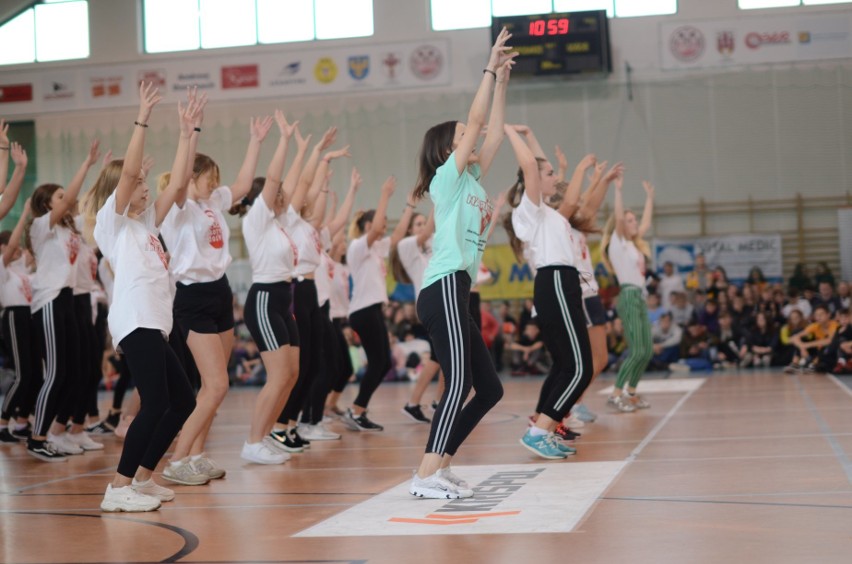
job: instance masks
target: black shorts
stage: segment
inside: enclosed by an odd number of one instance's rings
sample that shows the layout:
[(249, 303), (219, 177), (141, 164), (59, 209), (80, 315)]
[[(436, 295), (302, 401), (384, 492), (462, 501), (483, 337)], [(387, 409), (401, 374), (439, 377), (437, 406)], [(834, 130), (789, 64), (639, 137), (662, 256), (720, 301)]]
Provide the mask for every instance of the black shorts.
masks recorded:
[(291, 282), (282, 282), (267, 284), (253, 283), (249, 290), (244, 309), (244, 318), (251, 335), (261, 352), (274, 351), (286, 345), (299, 346), (299, 335), (294, 317), (290, 310), (291, 302)]
[(233, 302), (233, 294), (226, 275), (218, 280), (211, 282), (187, 284), (177, 283), (174, 304), (174, 316), (187, 338), (190, 331), (202, 334), (216, 334), (226, 332), (234, 329)]
[(603, 306), (602, 301), (599, 295), (593, 295), (583, 298), (583, 305), (587, 327), (604, 326), (607, 321), (606, 311)]

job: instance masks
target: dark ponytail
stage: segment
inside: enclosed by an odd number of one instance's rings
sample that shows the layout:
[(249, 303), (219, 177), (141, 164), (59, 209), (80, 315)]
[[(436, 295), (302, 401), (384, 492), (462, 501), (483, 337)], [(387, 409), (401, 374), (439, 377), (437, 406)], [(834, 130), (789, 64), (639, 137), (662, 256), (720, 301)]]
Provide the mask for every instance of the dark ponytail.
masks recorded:
[(229, 214), (244, 217), (248, 212), (253, 203), (262, 192), (266, 179), (263, 177), (256, 177), (253, 181), (250, 189), (247, 195), (241, 200), (230, 208)]

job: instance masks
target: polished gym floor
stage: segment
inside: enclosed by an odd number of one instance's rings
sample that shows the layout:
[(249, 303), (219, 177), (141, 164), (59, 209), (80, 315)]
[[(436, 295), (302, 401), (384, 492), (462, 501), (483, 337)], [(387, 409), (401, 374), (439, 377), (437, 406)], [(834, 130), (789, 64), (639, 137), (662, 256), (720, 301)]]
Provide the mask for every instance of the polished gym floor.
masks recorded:
[[(579, 431), (578, 454), (565, 461), (539, 460), (519, 445), (541, 383), (541, 378), (505, 378), (506, 396), (460, 450), (453, 467), (475, 487), (477, 495), (465, 503), (414, 499), (406, 493), (411, 472), (420, 459), (429, 426), (408, 421), (400, 412), (411, 384), (384, 383), (374, 398), (370, 417), (386, 426), (382, 433), (352, 433), (336, 422), (328, 426), (344, 434), (341, 441), (317, 443), (282, 466), (247, 465), (239, 458), (256, 389), (232, 389), (215, 421), (208, 454), (228, 471), (226, 478), (202, 487), (176, 487), (177, 499), (147, 514), (103, 514), (98, 506), (120, 455), (121, 440), (104, 436), (105, 451), (72, 457), (65, 463), (47, 464), (28, 457), (22, 445), (0, 446), (0, 559), (4, 562), (194, 562), (332, 562), (469, 563), (473, 562), (692, 563), (737, 562), (852, 562), (852, 393), (837, 378), (820, 375), (786, 375), (773, 371), (742, 371), (675, 379), (649, 379), (639, 386), (653, 407), (635, 414), (614, 414), (604, 406), (611, 377), (597, 380), (587, 394), (586, 404), (601, 417)], [(351, 400), (357, 388), (350, 386), (343, 398)]]

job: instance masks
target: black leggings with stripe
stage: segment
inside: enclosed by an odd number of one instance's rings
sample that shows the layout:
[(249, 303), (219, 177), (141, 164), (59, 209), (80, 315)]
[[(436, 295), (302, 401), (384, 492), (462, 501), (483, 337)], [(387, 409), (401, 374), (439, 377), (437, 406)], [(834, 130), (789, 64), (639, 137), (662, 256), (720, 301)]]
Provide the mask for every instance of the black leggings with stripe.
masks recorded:
[(534, 302), (542, 338), (553, 360), (554, 365), (541, 390), (537, 410), (556, 421), (561, 421), (579, 399), (590, 383), (593, 372), (593, 363), (578, 271), (574, 267), (560, 266), (539, 267), (534, 284)]
[(67, 287), (61, 290), (58, 296), (33, 314), (34, 327), (39, 343), (44, 369), (44, 380), (36, 402), (34, 435), (45, 437), (53, 420), (61, 415), (67, 420), (71, 414), (66, 404), (66, 412), (59, 414), (61, 399), (75, 395), (79, 384), (73, 377), (77, 365), (76, 356), (78, 344), (76, 323), (74, 317), (73, 296), (71, 288)]
[(7, 420), (14, 416), (27, 418), (33, 410), (41, 379), (41, 374), (36, 370), (40, 362), (34, 340), (35, 336), (31, 311), (29, 306), (15, 306), (5, 308), (3, 315), (3, 336), (10, 355), (14, 363), (15, 378), (4, 399), (0, 418)]
[[(454, 455), (459, 447), (489, 410), (497, 404), (503, 395), (503, 388), (493, 364), (491, 356), (469, 309), (471, 280), (466, 272), (460, 271), (446, 276), (422, 290), (417, 301), (417, 315), (430, 334), (436, 356), (446, 379), (445, 389), (433, 418), (426, 453)], [(472, 387), (476, 393), (466, 404), (464, 403)]]
[(382, 303), (377, 303), (349, 314), (350, 324), (353, 330), (357, 332), (367, 358), (367, 368), (360, 385), (359, 392), (354, 402), (355, 405), (366, 409), (372, 396), (391, 368), (391, 352), (388, 331), (384, 318)]

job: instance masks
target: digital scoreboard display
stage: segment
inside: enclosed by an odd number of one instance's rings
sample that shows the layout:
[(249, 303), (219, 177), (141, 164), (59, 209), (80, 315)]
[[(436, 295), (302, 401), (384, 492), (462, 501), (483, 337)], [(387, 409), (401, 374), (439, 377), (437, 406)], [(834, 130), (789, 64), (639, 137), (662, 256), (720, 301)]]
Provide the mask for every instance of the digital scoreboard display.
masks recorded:
[(557, 13), (493, 18), (492, 31), (492, 45), (502, 28), (506, 27), (512, 36), (508, 43), (519, 54), (512, 72), (513, 76), (547, 76), (609, 73), (612, 69), (609, 38), (608, 21), (605, 10), (569, 13)]

